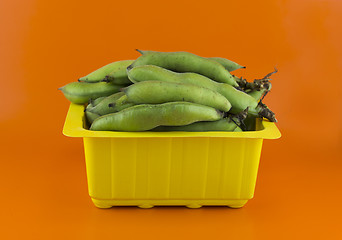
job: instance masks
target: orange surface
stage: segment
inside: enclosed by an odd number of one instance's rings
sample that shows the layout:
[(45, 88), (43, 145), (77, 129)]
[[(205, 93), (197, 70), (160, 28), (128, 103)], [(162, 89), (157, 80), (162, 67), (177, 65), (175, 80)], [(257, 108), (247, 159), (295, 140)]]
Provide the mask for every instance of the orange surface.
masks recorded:
[[(342, 67), (342, 1), (332, 0), (322, 0), (212, 1), (203, 2), (191, 1), (81, 1), (6, 0), (0, 2), (0, 92), (1, 156), (0, 179), (1, 184), (0, 213), (0, 239), (222, 239), (342, 239), (342, 195), (341, 191), (342, 115), (341, 111)], [(209, 207), (198, 209), (189, 209), (181, 207), (162, 207), (145, 210), (132, 207), (122, 207), (105, 210), (96, 209), (88, 196), (82, 140), (69, 138), (62, 135), (62, 129), (69, 103), (56, 89), (112, 61), (139, 57), (134, 48), (165, 51), (188, 51), (199, 55), (227, 57), (247, 66), (247, 70), (240, 70), (235, 73), (251, 79), (260, 78), (277, 66), (279, 73), (273, 76), (273, 89), (264, 101), (277, 114), (278, 126), (283, 135), (280, 140), (264, 141), (255, 195), (242, 209), (231, 209), (223, 207)]]

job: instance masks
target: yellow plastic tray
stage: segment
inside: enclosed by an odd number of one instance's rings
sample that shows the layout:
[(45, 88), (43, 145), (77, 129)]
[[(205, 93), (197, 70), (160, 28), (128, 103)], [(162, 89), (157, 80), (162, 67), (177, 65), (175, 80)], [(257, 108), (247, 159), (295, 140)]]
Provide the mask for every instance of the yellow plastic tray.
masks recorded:
[(278, 139), (281, 135), (275, 124), (261, 119), (256, 124), (257, 131), (241, 132), (130, 132), (92, 131), (85, 129), (84, 112), (85, 106), (81, 105), (71, 104), (64, 125), (63, 134), (70, 137), (83, 137), (89, 194), (96, 207), (103, 208), (109, 208), (113, 206), (138, 206), (142, 208), (148, 208), (159, 205), (168, 206), (182, 205), (191, 208), (196, 208), (206, 205), (223, 205), (235, 208), (239, 208), (245, 205), (247, 201), (253, 197), (257, 175), (263, 139)]

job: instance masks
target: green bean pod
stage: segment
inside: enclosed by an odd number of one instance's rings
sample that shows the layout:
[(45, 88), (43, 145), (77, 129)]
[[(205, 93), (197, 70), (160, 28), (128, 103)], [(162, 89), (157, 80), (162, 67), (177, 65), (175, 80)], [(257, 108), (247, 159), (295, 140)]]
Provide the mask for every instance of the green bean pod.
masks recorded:
[(169, 102), (183, 101), (196, 103), (204, 105), (215, 108), (222, 111), (227, 112), (230, 110), (231, 106), (230, 102), (223, 96), (219, 93), (210, 89), (201, 87), (197, 85), (182, 83), (177, 83), (158, 81), (143, 81), (131, 85), (123, 89), (127, 97), (127, 101), (137, 104), (157, 104)]
[(88, 103), (90, 99), (94, 99), (105, 96), (108, 96), (114, 93), (119, 92), (121, 88), (122, 88), (128, 85), (123, 86), (110, 83), (100, 82), (96, 83), (78, 82), (72, 82), (58, 89), (63, 92), (63, 93), (66, 98), (73, 103), (78, 104), (84, 104)]
[(201, 57), (197, 55), (187, 52), (167, 52), (145, 51), (138, 50), (142, 55), (133, 62), (128, 68), (129, 69), (137, 66), (148, 65), (154, 65), (168, 69), (177, 72), (191, 72), (200, 74), (205, 76), (215, 81), (229, 84), (233, 86), (238, 86), (238, 85), (233, 77), (222, 65), (215, 61), (207, 58)]
[(126, 74), (126, 68), (135, 61), (133, 60), (123, 60), (119, 61), (113, 62), (102, 67), (98, 69), (83, 77), (79, 78), (80, 83), (81, 82), (99, 82), (103, 80), (112, 82), (116, 84), (125, 84), (129, 83), (129, 81)]
[(133, 68), (128, 71), (128, 76), (133, 82), (137, 82), (153, 80), (169, 82), (178, 83), (184, 83), (191, 84), (210, 89), (219, 93), (225, 97), (230, 103), (232, 107), (230, 112), (234, 113), (238, 113), (244, 110), (249, 106), (249, 114), (258, 115), (259, 108), (257, 109), (258, 102), (254, 98), (243, 92), (236, 89), (229, 84), (221, 83), (216, 82), (206, 77), (199, 74), (193, 73), (177, 73), (157, 66), (151, 65), (145, 65), (143, 66), (138, 66)]
[(242, 66), (237, 63), (225, 58), (217, 57), (209, 57), (211, 58), (207, 58), (213, 60), (219, 63), (223, 66), (230, 72), (238, 69), (245, 68), (247, 67), (243, 66)]
[(194, 103), (182, 102), (169, 102), (169, 103), (150, 105), (152, 104), (142, 104), (127, 108), (119, 112), (105, 115), (98, 118), (94, 121), (89, 130), (102, 131), (144, 131), (149, 130), (161, 125), (172, 126), (187, 125), (199, 121), (215, 121), (220, 119), (223, 117), (223, 113), (213, 108)]
[(226, 131), (230, 132), (235, 130), (238, 127), (234, 121), (233, 121), (229, 118), (225, 118), (215, 121), (208, 121), (196, 122), (188, 125), (180, 126), (160, 126), (151, 130), (152, 131), (162, 132), (175, 131), (196, 132), (220, 131)]

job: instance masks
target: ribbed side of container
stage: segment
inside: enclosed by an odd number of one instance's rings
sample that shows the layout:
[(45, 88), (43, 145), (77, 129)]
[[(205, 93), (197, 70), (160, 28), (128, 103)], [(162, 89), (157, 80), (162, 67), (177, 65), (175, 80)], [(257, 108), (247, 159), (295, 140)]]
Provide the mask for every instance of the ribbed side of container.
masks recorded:
[(253, 197), (263, 139), (245, 139), (211, 138), (201, 138), (84, 138), (84, 142), (89, 193), (92, 198), (110, 200), (174, 200), (230, 200), (249, 199)]

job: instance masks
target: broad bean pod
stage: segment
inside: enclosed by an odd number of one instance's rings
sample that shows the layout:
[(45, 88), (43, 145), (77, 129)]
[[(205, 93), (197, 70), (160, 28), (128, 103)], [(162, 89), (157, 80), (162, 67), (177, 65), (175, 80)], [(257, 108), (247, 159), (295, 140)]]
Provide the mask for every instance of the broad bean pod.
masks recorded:
[(206, 58), (187, 52), (167, 52), (145, 51), (138, 50), (142, 55), (133, 62), (128, 68), (129, 69), (137, 66), (148, 65), (154, 65), (158, 66), (177, 72), (192, 72), (200, 74), (205, 76), (215, 81), (229, 84), (233, 86), (238, 86), (238, 85), (233, 77), (226, 68), (216, 61), (211, 59)]
[(222, 111), (227, 112), (231, 109), (231, 104), (224, 96), (217, 92), (200, 86), (191, 84), (183, 83), (177, 83), (161, 81), (143, 81), (131, 85), (123, 89), (127, 97), (127, 102), (131, 102), (137, 104), (158, 104), (162, 103), (180, 101), (191, 102), (200, 104), (212, 107)]
[(78, 104), (84, 104), (88, 103), (90, 99), (95, 99), (101, 97), (108, 96), (114, 93), (119, 92), (121, 88), (122, 88), (128, 85), (118, 85), (110, 83), (100, 82), (95, 83), (79, 82), (72, 82), (58, 89), (63, 92), (63, 93), (66, 98), (73, 103)]
[(90, 130), (101, 131), (144, 131), (149, 130), (161, 125), (172, 126), (187, 125), (199, 121), (215, 121), (220, 119), (223, 117), (223, 113), (213, 108), (194, 103), (182, 102), (168, 102), (170, 103), (158, 104), (153, 105), (151, 104), (142, 104), (127, 108), (119, 112), (105, 115), (98, 118), (91, 124)]

